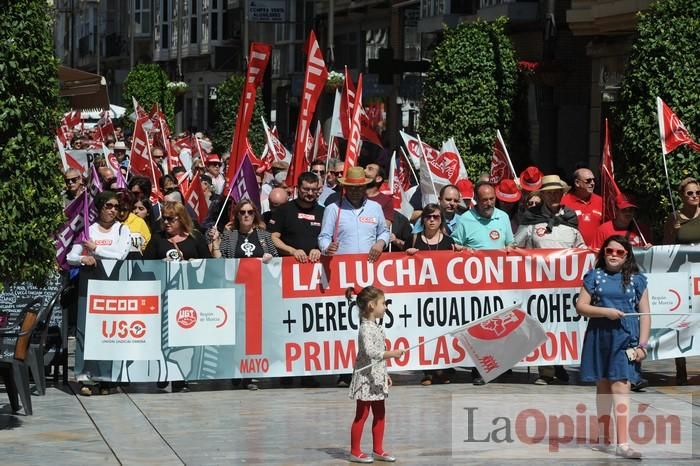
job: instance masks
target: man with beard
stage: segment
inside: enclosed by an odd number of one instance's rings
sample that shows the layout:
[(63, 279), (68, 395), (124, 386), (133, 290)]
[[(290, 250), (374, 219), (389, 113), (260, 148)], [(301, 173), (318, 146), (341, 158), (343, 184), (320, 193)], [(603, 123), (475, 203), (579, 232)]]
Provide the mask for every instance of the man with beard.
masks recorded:
[[(299, 263), (318, 262), (321, 256), (321, 252), (318, 246), (318, 237), (320, 233), (324, 209), (317, 201), (320, 189), (321, 181), (316, 173), (310, 172), (304, 172), (297, 178), (297, 197), (281, 205), (273, 211), (267, 228), (271, 233), (273, 243), (281, 255), (293, 256)], [(312, 377), (301, 377), (301, 383), (302, 387), (317, 387), (321, 385)], [(294, 378), (287, 377), (280, 380), (283, 386), (290, 386)], [(272, 200), (275, 189), (268, 199)]]

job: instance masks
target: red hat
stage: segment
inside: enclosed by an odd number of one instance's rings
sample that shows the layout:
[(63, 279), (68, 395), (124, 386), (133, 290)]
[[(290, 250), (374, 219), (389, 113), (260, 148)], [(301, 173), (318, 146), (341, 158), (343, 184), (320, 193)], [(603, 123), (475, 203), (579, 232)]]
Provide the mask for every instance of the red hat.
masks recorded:
[(219, 154), (214, 154), (211, 154), (207, 157), (206, 162), (207, 164), (214, 163), (221, 163), (221, 158)]
[(530, 166), (525, 169), (521, 174), (519, 178), (520, 180), (521, 188), (526, 191), (537, 191), (542, 186), (542, 182), (543, 174), (538, 168), (534, 166)]
[(633, 198), (631, 196), (621, 193), (616, 196), (616, 204), (617, 208), (622, 209), (631, 207), (634, 208), (639, 208), (634, 202)]
[(510, 203), (514, 203), (519, 201), (522, 195), (520, 190), (514, 180), (510, 179), (504, 179), (495, 187), (496, 197), (503, 202)]
[(470, 180), (466, 179), (462, 179), (457, 181), (456, 185), (461, 195), (462, 199), (474, 199), (474, 188), (473, 184)]

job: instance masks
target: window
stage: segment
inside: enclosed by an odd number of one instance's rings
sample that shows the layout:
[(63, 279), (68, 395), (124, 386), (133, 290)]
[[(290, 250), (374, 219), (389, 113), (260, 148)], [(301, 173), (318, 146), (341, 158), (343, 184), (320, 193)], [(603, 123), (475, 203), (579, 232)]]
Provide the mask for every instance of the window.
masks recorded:
[(198, 27), (197, 10), (197, 6), (198, 0), (191, 0), (190, 7), (190, 28), (189, 35), (191, 44), (196, 44), (198, 40)]
[(223, 25), (225, 6), (225, 0), (210, 0), (211, 4), (210, 11), (211, 9), (210, 24), (210, 37), (211, 41), (220, 41), (224, 39), (222, 31), (224, 30)]
[(135, 31), (135, 35), (150, 35), (152, 31), (151, 10), (151, 0), (134, 0), (134, 13)]
[(168, 49), (170, 44), (170, 9), (169, 0), (161, 0), (161, 6), (160, 10), (161, 18), (160, 44), (160, 48), (164, 49)]

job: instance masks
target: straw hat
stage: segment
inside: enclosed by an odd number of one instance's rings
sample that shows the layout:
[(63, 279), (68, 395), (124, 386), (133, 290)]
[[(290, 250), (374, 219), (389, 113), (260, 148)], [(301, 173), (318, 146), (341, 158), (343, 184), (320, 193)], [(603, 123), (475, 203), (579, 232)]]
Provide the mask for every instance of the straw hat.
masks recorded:
[(348, 186), (360, 186), (368, 184), (374, 181), (370, 178), (365, 177), (365, 173), (363, 167), (350, 167), (347, 172), (345, 177), (339, 177), (338, 181), (341, 185)]
[(542, 182), (541, 187), (538, 191), (559, 190), (564, 190), (569, 186), (564, 182), (562, 181), (558, 175), (547, 175), (542, 178)]
[(509, 203), (513, 203), (518, 202), (521, 198), (522, 194), (520, 190), (514, 180), (510, 179), (502, 179), (495, 189), (496, 197), (503, 202)]

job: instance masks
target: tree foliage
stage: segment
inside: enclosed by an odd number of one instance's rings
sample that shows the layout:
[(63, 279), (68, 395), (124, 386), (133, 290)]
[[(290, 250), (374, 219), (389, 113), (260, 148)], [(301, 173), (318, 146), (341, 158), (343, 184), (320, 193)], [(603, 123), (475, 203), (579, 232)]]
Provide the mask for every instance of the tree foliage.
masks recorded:
[(135, 97), (139, 105), (148, 113), (154, 104), (158, 104), (165, 116), (170, 127), (174, 129), (174, 118), (175, 96), (167, 87), (169, 80), (165, 72), (157, 64), (138, 64), (128, 75), (123, 86), (123, 97), (127, 107), (129, 110), (127, 114), (134, 112), (132, 98)]
[[(217, 87), (217, 97), (215, 103), (215, 116), (213, 142), (215, 150), (220, 153), (228, 152), (230, 148), (245, 78), (237, 74), (233, 74)], [(262, 96), (262, 90), (258, 88), (253, 114), (250, 124), (248, 137), (256, 155), (260, 157), (265, 144), (265, 137), (261, 119), (264, 114), (264, 106)]]
[(52, 130), (59, 123), (57, 64), (53, 51), (53, 26), (47, 2), (43, 0), (26, 0), (21, 2), (5, 1), (0, 9), (0, 181), (0, 281), (8, 284), (23, 281), (42, 283), (55, 268), (55, 247), (50, 236), (64, 220), (61, 191), (63, 186), (58, 155), (53, 146)]
[(496, 130), (500, 129), (507, 140), (512, 117), (512, 110), (516, 89), (517, 64), (512, 43), (505, 33), (506, 18), (491, 23), (480, 21), (462, 23), (456, 27), (444, 30), (444, 38), (437, 47), (426, 79), (420, 129), (422, 139), (437, 147), (449, 137), (454, 137), (458, 148), (465, 162), (470, 178), (476, 179), (481, 172), (488, 171)]
[[(619, 101), (614, 109), (615, 138), (613, 142), (613, 156), (616, 163), (616, 179), (622, 187), (637, 192), (648, 207), (644, 209), (657, 227), (668, 217), (671, 209), (664, 171), (655, 99), (658, 95), (670, 106), (693, 135), (700, 136), (700, 26), (700, 2), (692, 0), (662, 0), (654, 3), (647, 12), (639, 14), (638, 37), (634, 44), (622, 84)], [(669, 175), (673, 192), (684, 177), (699, 175), (700, 155), (687, 148), (679, 148), (667, 156)]]

